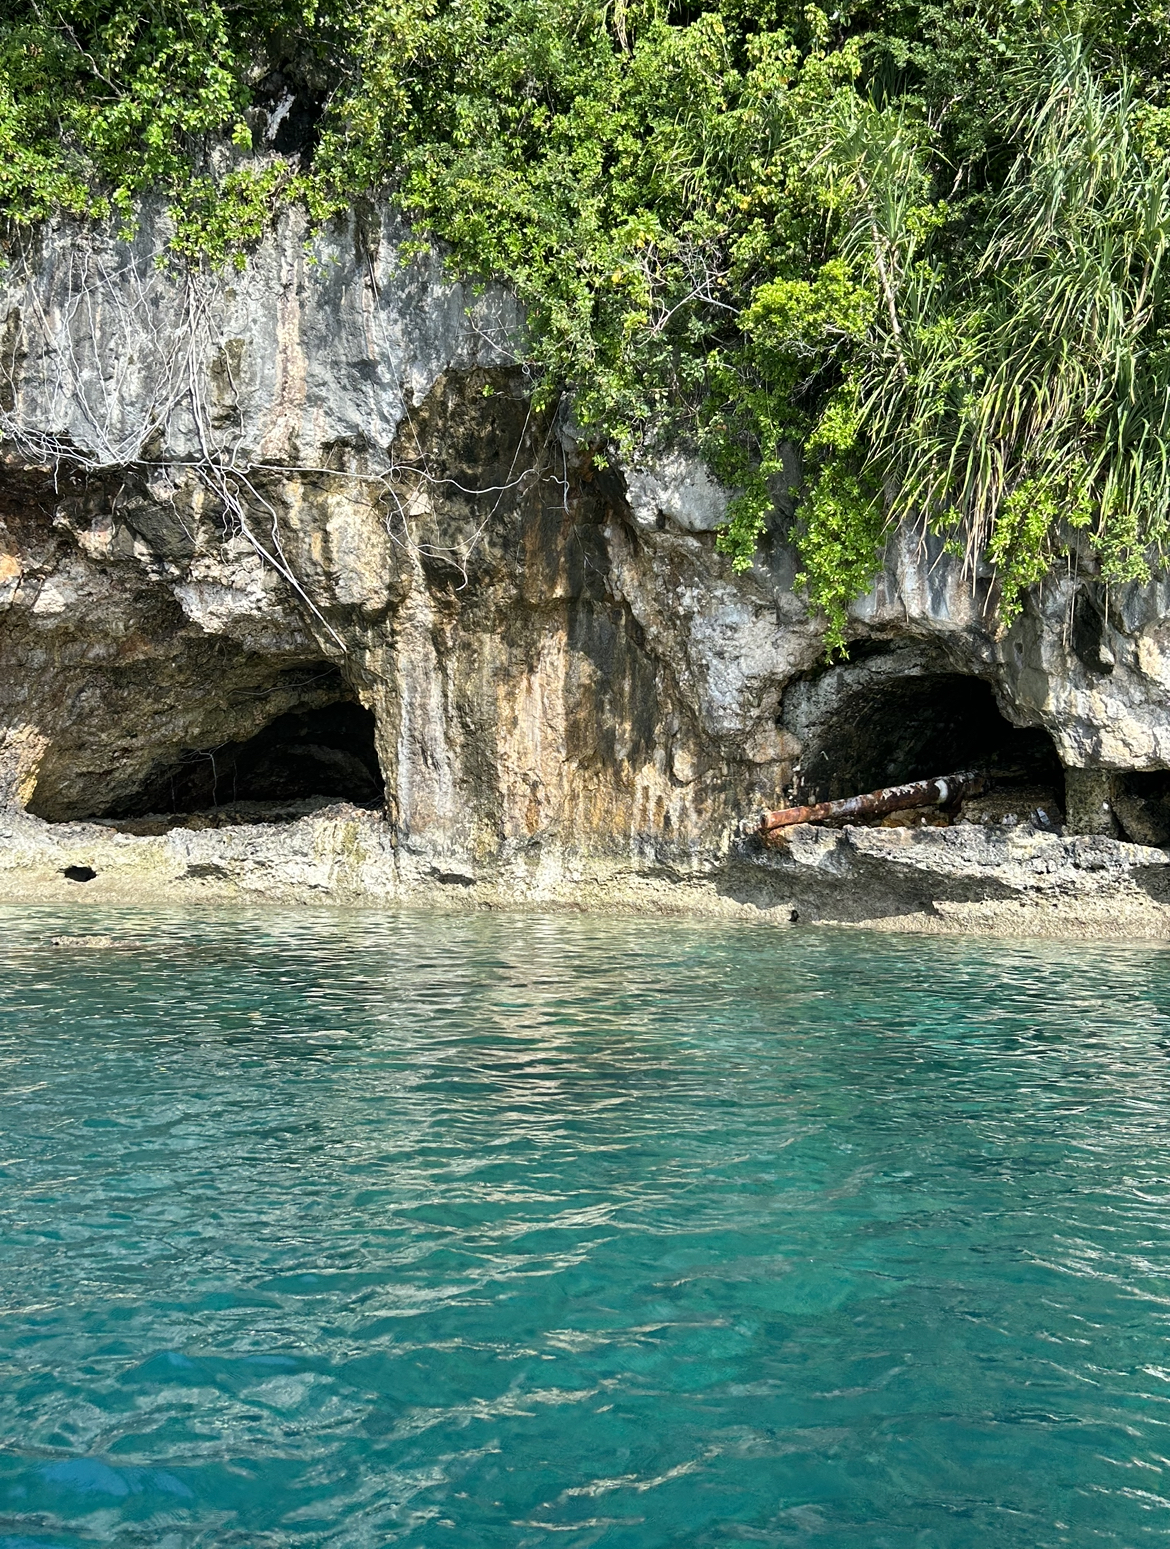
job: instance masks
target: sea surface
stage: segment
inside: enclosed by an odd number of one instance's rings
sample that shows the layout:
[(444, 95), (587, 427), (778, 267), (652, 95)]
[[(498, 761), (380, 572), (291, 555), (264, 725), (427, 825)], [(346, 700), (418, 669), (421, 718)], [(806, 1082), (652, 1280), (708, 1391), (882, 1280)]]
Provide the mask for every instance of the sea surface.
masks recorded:
[[(592, 919), (303, 912), (143, 913), (0, 909), (0, 1549), (216, 1549), (777, 1546), (840, 1549), (1041, 1549), (1057, 1545), (1145, 1546), (1170, 1540), (1170, 951), (1158, 945), (1094, 946)], [(119, 944), (101, 949), (49, 945), (55, 933), (109, 933)]]

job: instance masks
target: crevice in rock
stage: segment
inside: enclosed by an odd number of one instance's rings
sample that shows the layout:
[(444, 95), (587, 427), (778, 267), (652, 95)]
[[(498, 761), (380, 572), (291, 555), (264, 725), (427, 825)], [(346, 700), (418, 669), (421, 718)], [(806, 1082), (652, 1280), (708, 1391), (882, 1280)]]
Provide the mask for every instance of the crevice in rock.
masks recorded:
[(1116, 664), (1108, 642), (1108, 630), (1101, 588), (1080, 590), (1075, 599), (1071, 620), (1070, 642), (1075, 655), (1086, 670), (1096, 676), (1106, 676), (1112, 673)]
[(1112, 779), (1112, 808), (1125, 833), (1132, 842), (1148, 846), (1161, 847), (1170, 844), (1170, 770), (1125, 772), (1117, 774)]

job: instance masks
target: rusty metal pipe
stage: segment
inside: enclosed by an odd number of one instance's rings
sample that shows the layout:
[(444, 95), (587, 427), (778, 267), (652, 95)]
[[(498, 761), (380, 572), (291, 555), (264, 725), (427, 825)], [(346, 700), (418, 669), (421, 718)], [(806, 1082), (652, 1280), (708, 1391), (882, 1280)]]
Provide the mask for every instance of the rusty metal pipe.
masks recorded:
[(924, 806), (945, 805), (984, 789), (987, 777), (971, 770), (909, 783), (837, 800), (764, 812), (757, 831), (765, 837), (781, 829), (798, 824), (823, 821), (827, 819), (878, 816), (893, 812)]

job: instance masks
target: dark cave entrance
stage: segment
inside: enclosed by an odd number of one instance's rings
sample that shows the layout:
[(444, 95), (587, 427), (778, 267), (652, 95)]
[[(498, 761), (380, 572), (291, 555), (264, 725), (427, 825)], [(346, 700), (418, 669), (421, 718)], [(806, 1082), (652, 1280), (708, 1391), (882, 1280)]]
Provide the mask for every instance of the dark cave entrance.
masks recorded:
[(1056, 806), (1064, 807), (1064, 773), (1050, 735), (1041, 728), (1016, 728), (999, 712), (990, 684), (962, 674), (936, 673), (871, 680), (841, 695), (810, 733), (801, 770), (799, 800), (829, 800), (972, 768), (993, 775), (996, 789), (1025, 788), (1051, 792)]
[(1157, 847), (1170, 846), (1170, 770), (1118, 772), (1112, 778), (1112, 807), (1126, 837), (1136, 843)]
[(154, 772), (134, 795), (101, 815), (110, 820), (211, 813), (247, 821), (279, 821), (316, 802), (344, 801), (366, 807), (380, 806), (385, 792), (375, 745), (375, 719), (372, 713), (350, 698), (321, 706), (293, 710), (279, 716), (247, 740), (183, 752), (175, 762)]

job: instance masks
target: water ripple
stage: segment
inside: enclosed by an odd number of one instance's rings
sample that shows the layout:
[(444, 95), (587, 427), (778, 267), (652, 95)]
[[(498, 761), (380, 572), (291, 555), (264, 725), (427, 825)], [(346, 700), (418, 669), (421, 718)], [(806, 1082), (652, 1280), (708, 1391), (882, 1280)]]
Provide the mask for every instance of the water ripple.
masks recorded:
[[(1170, 1538), (1170, 959), (1162, 948), (921, 940), (636, 922), (235, 911), (203, 915), (0, 910), (0, 1549), (75, 1549), (94, 1542), (175, 1549), (380, 1549), (384, 1546), (793, 1546), (870, 1549), (1135, 1545)], [(51, 948), (50, 936), (90, 931), (135, 944), (94, 950)]]

